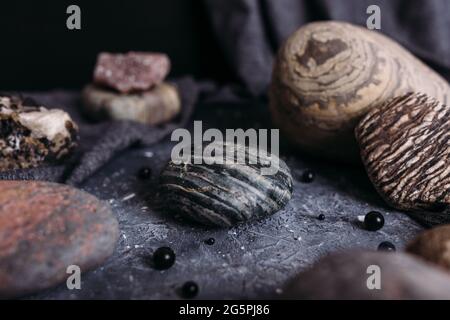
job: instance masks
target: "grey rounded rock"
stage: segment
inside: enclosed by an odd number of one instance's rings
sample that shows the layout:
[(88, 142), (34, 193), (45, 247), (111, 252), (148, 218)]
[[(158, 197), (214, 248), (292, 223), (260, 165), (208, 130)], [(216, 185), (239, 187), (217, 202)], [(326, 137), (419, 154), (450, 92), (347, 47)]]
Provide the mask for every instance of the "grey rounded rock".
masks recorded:
[[(224, 160), (222, 164), (215, 163), (209, 164), (205, 163), (195, 164), (198, 159), (194, 155), (192, 163), (175, 163), (171, 160), (161, 175), (160, 189), (164, 207), (171, 212), (181, 214), (204, 225), (228, 227), (244, 221), (262, 218), (270, 215), (282, 209), (290, 199), (292, 194), (292, 179), (290, 171), (285, 162), (273, 154), (271, 159), (266, 156), (259, 156), (256, 164), (237, 162), (235, 155), (230, 155), (224, 151)], [(266, 167), (270, 160), (279, 162), (278, 171), (272, 175), (262, 175), (262, 168)], [(257, 150), (236, 144), (238, 152), (245, 152), (246, 156), (257, 155)], [(218, 144), (222, 149), (229, 144)]]
[(104, 119), (121, 120), (130, 120), (146, 124), (157, 125), (168, 121), (175, 117), (181, 110), (181, 100), (177, 88), (173, 85), (166, 83), (161, 83), (149, 90), (138, 93), (126, 94), (116, 92), (90, 84), (85, 87), (82, 93), (83, 106), (85, 114), (94, 119), (100, 120)]
[(434, 263), (450, 271), (450, 225), (443, 225), (425, 231), (420, 234), (408, 244), (406, 250), (411, 253), (417, 255), (426, 260), (432, 263)]
[[(442, 270), (411, 255), (403, 253), (348, 251), (347, 252), (335, 253), (323, 258), (313, 265), (310, 269), (303, 272), (289, 282), (284, 291), (284, 298), (291, 299), (325, 299), (329, 300), (340, 299), (348, 300), (397, 299), (450, 299), (450, 275)], [(379, 273), (379, 290), (375, 278)]]

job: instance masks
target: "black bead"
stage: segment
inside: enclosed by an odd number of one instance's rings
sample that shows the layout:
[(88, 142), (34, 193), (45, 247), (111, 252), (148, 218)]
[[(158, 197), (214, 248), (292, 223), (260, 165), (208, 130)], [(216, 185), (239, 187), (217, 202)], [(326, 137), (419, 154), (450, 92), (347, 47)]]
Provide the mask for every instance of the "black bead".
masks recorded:
[(214, 245), (215, 241), (215, 239), (213, 238), (207, 238), (209, 239), (205, 240), (205, 243), (208, 245)]
[(168, 247), (160, 247), (154, 252), (153, 257), (153, 261), (155, 269), (164, 270), (169, 268), (174, 264), (176, 255), (172, 249)]
[(150, 178), (152, 174), (152, 170), (148, 167), (142, 167), (138, 172), (138, 177), (143, 180), (148, 179)]
[(301, 176), (301, 182), (306, 183), (311, 183), (315, 178), (315, 174), (312, 170), (308, 169), (304, 171), (303, 172)]
[(323, 214), (319, 214), (318, 219), (318, 220), (322, 220), (320, 221), (325, 220), (325, 215)]
[(191, 281), (187, 281), (189, 282), (184, 283), (181, 289), (182, 296), (187, 299), (190, 299), (195, 297), (196, 296), (197, 296), (199, 290), (198, 286), (195, 282)]
[(384, 218), (382, 214), (376, 211), (371, 211), (365, 215), (364, 221), (364, 225), (367, 230), (372, 231), (376, 231), (380, 229), (384, 226)]
[(379, 244), (378, 249), (380, 251), (396, 251), (396, 249), (395, 245), (388, 241), (384, 241)]

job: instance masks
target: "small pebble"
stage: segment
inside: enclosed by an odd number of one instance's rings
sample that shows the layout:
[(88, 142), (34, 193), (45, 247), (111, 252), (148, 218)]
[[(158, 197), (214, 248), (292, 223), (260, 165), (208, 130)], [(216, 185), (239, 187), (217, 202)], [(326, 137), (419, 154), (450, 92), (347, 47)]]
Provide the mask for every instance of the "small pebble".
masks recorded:
[(138, 172), (138, 177), (141, 179), (146, 180), (150, 178), (152, 174), (152, 170), (148, 167), (142, 167)]
[(198, 286), (195, 282), (191, 281), (187, 281), (189, 282), (184, 283), (181, 289), (182, 296), (187, 299), (190, 299), (195, 297), (196, 296), (197, 296), (199, 290)]
[(308, 169), (304, 171), (303, 172), (301, 176), (300, 181), (304, 183), (309, 183), (313, 182), (315, 178), (315, 174), (312, 170)]
[(213, 238), (209, 238), (203, 242), (205, 242), (205, 244), (210, 245), (214, 245), (215, 241), (215, 239)]
[(323, 214), (319, 214), (318, 219), (318, 220), (322, 221), (325, 220), (325, 215)]
[(364, 221), (364, 225), (367, 230), (372, 231), (376, 231), (381, 229), (384, 225), (384, 218), (382, 214), (376, 211), (371, 211), (365, 215)]
[(392, 252), (396, 251), (396, 249), (395, 245), (388, 241), (384, 241), (379, 244), (378, 249), (380, 251), (388, 251)]
[(160, 247), (155, 251), (153, 255), (153, 259), (154, 267), (159, 270), (162, 270), (169, 269), (175, 262), (176, 255), (172, 249), (168, 247)]

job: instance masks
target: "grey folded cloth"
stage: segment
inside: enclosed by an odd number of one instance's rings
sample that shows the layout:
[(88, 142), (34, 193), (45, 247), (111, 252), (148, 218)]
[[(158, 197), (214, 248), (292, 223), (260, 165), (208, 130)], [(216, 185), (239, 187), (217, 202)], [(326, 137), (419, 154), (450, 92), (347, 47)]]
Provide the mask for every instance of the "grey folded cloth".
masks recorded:
[(158, 142), (178, 127), (184, 127), (192, 115), (199, 91), (199, 86), (190, 78), (183, 78), (173, 81), (180, 93), (182, 106), (181, 114), (172, 122), (159, 126), (151, 126), (129, 121), (109, 121), (98, 123), (91, 123), (82, 117), (80, 105), (79, 92), (55, 91), (43, 93), (28, 94), (24, 95), (45, 106), (64, 109), (69, 113), (74, 121), (79, 125), (80, 133), (79, 147), (73, 156), (59, 165), (37, 167), (39, 168), (13, 170), (0, 172), (0, 180), (42, 180), (66, 183), (72, 185), (79, 185), (95, 172), (108, 162), (116, 155), (122, 151), (134, 145), (149, 146)]

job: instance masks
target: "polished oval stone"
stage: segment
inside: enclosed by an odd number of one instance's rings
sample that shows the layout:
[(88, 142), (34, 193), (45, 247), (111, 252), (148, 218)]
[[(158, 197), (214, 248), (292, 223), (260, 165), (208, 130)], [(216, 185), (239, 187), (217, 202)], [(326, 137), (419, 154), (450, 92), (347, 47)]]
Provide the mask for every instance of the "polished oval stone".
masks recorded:
[(407, 299), (450, 299), (450, 275), (438, 268), (411, 255), (403, 253), (381, 252), (346, 251), (348, 252), (335, 253), (322, 258), (309, 269), (301, 273), (287, 284), (284, 295), (288, 299), (325, 299), (338, 300)]
[[(202, 224), (210, 226), (230, 227), (241, 222), (263, 218), (275, 213), (284, 207), (291, 198), (292, 194), (292, 176), (286, 163), (275, 155), (258, 155), (257, 149), (235, 144), (237, 152), (233, 155), (229, 155), (225, 150), (231, 143), (215, 143), (216, 148), (223, 149), (224, 163), (207, 163), (211, 158), (203, 157), (202, 163), (196, 164), (194, 160), (189, 163), (175, 163), (171, 160), (161, 175), (160, 189), (165, 208), (170, 212), (179, 213)], [(237, 160), (236, 155), (242, 152), (248, 159), (251, 155), (257, 157), (257, 164)], [(276, 172), (272, 174), (263, 174), (263, 169), (271, 162), (278, 163)], [(197, 156), (193, 156), (198, 160)]]
[(406, 250), (411, 253), (419, 256), (428, 261), (450, 270), (450, 225), (444, 225), (431, 229), (427, 230), (418, 235), (416, 238), (409, 243)]
[(448, 142), (448, 134), (450, 127), (450, 107), (427, 95), (420, 93), (410, 93), (397, 97), (371, 110), (361, 121), (356, 128), (355, 134), (360, 147), (361, 157), (369, 177), (377, 190), (387, 203), (398, 209), (412, 212), (421, 221), (450, 221), (450, 216), (448, 210), (450, 203), (450, 195), (447, 191), (450, 187), (450, 173), (448, 169), (450, 164), (450, 150)]
[(76, 265), (80, 267), (82, 273), (99, 266), (113, 253), (118, 236), (118, 223), (108, 204), (85, 192), (68, 186), (54, 183), (31, 181), (0, 181), (0, 298), (7, 298), (16, 297), (51, 287), (65, 281), (69, 275), (66, 271), (69, 265)]

